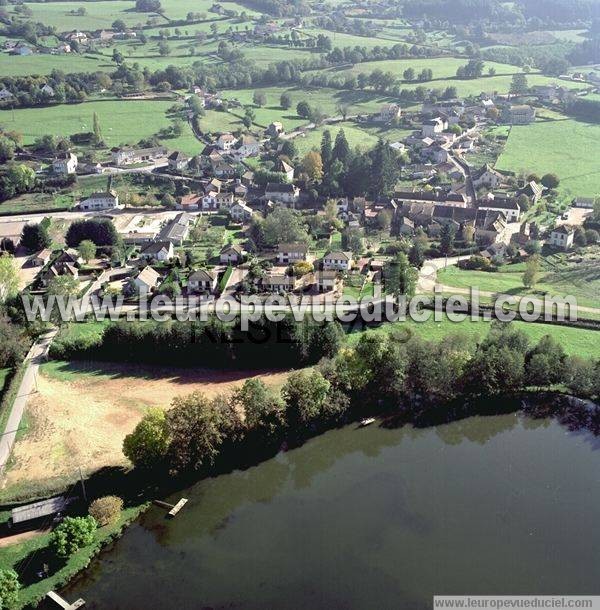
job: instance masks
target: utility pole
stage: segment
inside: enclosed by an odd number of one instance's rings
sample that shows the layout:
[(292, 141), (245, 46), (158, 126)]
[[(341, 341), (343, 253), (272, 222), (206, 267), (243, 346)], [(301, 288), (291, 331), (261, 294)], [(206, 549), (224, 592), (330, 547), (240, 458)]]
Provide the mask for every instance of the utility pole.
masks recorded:
[(84, 480), (83, 477), (81, 467), (79, 466), (78, 468), (79, 472), (81, 485), (83, 494), (84, 501), (87, 503), (87, 498)]

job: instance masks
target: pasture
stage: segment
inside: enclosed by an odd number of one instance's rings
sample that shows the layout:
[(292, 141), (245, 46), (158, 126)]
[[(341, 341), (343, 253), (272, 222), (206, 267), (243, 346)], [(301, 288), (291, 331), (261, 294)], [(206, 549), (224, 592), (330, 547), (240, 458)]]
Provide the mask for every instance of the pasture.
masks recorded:
[(600, 155), (600, 125), (582, 122), (566, 118), (550, 121), (538, 121), (530, 125), (512, 127), (505, 147), (496, 164), (497, 169), (518, 172), (522, 169), (542, 174), (549, 172), (557, 173), (561, 181), (558, 190), (564, 197), (585, 196), (598, 196), (600, 192), (600, 166), (598, 162)]

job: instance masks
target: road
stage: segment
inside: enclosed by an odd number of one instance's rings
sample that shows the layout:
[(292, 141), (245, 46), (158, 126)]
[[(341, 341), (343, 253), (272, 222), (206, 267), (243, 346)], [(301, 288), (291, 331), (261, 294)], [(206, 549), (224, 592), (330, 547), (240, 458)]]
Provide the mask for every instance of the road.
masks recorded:
[(26, 368), (8, 419), (5, 430), (0, 440), (0, 473), (2, 472), (10, 456), (27, 402), (28, 397), (37, 390), (37, 377), (40, 363), (44, 362), (47, 356), (48, 350), (51, 342), (58, 331), (53, 330), (39, 338), (33, 345), (25, 359), (25, 364)]

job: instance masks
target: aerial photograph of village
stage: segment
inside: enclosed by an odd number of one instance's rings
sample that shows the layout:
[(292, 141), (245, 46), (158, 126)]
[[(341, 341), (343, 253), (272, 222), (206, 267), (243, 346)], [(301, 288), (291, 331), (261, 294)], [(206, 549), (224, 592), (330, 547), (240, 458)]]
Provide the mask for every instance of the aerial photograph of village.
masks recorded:
[(600, 0), (0, 0), (0, 610), (88, 608), (98, 610), (423, 610), (433, 608), (600, 608), (600, 76)]

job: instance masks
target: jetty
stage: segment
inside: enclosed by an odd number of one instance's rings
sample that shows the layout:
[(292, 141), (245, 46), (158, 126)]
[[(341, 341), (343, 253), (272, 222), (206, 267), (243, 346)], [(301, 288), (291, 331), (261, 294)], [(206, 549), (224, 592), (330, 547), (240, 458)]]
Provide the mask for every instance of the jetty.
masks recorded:
[(61, 608), (65, 610), (75, 610), (85, 605), (85, 601), (81, 598), (77, 600), (72, 604), (71, 604), (54, 591), (51, 591), (47, 593), (46, 597), (52, 601)]
[(154, 504), (168, 510), (167, 516), (171, 517), (175, 517), (180, 511), (183, 507), (188, 501), (188, 498), (182, 498), (174, 505), (170, 504), (166, 502), (159, 500), (154, 500)]

